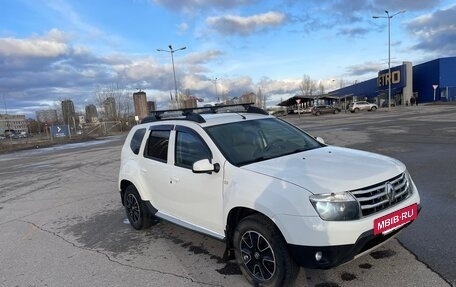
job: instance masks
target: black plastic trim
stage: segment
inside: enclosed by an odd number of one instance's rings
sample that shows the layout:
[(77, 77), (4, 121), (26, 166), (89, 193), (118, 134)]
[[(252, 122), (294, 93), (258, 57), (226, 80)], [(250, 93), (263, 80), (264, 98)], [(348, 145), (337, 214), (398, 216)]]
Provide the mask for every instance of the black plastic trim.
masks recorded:
[[(243, 112), (229, 109), (235, 107), (242, 107), (246, 113), (254, 113), (258, 114), (269, 115), (268, 112), (258, 107), (253, 106), (254, 103), (243, 103), (241, 104), (232, 104), (190, 108), (178, 109), (164, 110), (152, 111), (150, 115), (144, 118), (140, 123), (145, 123), (158, 121), (165, 120), (187, 120), (192, 121), (198, 123), (206, 123), (205, 119), (200, 114), (214, 114), (220, 112), (230, 113)], [(171, 117), (163, 117), (167, 112)]]
[[(288, 244), (288, 247), (291, 255), (297, 264), (303, 267), (313, 269), (328, 269), (352, 260), (357, 255), (369, 250), (390, 239), (414, 221), (411, 221), (400, 228), (392, 232), (385, 235), (382, 234), (374, 235), (374, 229), (362, 233), (354, 244), (330, 246), (304, 246)], [(319, 262), (315, 258), (315, 253), (321, 251), (323, 256)], [(418, 212), (422, 209), (419, 206)]]

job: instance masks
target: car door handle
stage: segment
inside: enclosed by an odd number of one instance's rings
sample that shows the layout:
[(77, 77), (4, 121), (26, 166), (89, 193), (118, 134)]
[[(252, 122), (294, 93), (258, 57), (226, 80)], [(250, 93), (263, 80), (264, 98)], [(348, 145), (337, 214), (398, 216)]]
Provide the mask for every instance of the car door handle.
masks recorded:
[(142, 168), (140, 169), (142, 173), (147, 173), (147, 169)]
[(179, 178), (175, 177), (170, 177), (170, 183), (176, 182), (175, 183), (179, 182)]

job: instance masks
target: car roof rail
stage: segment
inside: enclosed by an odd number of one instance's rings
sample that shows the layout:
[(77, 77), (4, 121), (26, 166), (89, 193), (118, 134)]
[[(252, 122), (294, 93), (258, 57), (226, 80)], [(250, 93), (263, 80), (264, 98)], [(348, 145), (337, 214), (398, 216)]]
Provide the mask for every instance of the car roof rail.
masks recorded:
[(254, 113), (258, 114), (269, 115), (268, 112), (258, 107), (253, 106), (254, 103), (244, 103), (240, 104), (234, 104), (220, 105), (200, 107), (177, 109), (162, 110), (152, 111), (150, 115), (144, 118), (141, 122), (142, 123), (152, 122), (164, 120), (186, 120), (193, 121), (199, 123), (206, 123), (205, 119), (200, 115), (203, 114), (231, 113)]

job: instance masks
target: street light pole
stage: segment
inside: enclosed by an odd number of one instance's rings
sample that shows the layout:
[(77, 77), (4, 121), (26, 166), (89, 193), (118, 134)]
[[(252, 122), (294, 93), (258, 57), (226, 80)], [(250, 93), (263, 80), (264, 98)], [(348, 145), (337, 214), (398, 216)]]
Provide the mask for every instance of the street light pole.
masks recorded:
[(397, 15), (405, 12), (405, 10), (400, 11), (395, 13), (395, 14), (390, 15), (388, 10), (384, 10), (387, 15), (388, 16), (373, 16), (374, 19), (381, 18), (387, 18), (388, 20), (388, 111), (390, 111), (391, 107), (391, 20), (393, 17)]
[(172, 45), (168, 45), (169, 50), (157, 49), (157, 51), (167, 52), (171, 54), (172, 63), (173, 73), (174, 80), (175, 96), (176, 102), (178, 98), (177, 91), (177, 84), (175, 71), (174, 58), (173, 56), (174, 52), (186, 49), (186, 47), (183, 47), (178, 49), (174, 49), (173, 50)]
[(220, 102), (220, 98), (218, 97), (217, 86), (217, 82), (218, 78), (216, 78), (214, 79), (215, 91), (215, 96), (218, 102)]

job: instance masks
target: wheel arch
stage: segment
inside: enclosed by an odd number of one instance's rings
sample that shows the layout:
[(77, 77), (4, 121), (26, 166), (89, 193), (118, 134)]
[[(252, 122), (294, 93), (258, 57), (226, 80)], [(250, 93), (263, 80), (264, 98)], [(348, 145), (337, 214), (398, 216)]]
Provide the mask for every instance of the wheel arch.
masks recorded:
[(279, 231), (281, 235), (286, 242), (285, 237), (276, 222), (270, 217), (266, 214), (260, 211), (251, 208), (245, 207), (233, 207), (229, 212), (227, 216), (225, 231), (225, 237), (226, 249), (223, 257), (225, 260), (229, 260), (234, 259), (233, 239), (234, 231), (239, 222), (245, 218), (252, 215), (259, 215), (270, 221)]
[(119, 185), (120, 189), (120, 192), (122, 204), (122, 205), (126, 204), (124, 202), (124, 197), (126, 188), (131, 185), (135, 185), (133, 183), (129, 181), (124, 179), (123, 181), (122, 179)]

